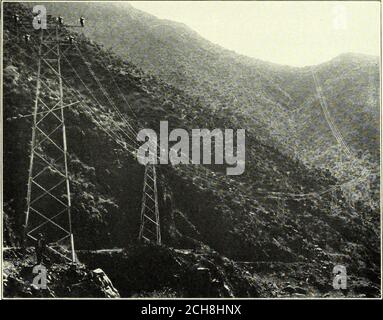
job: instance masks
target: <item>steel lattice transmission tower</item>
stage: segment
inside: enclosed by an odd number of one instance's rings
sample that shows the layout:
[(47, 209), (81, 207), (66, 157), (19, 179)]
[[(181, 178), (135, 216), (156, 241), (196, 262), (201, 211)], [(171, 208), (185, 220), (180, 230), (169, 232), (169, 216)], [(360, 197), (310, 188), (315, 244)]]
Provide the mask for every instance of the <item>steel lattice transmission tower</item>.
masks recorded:
[(157, 187), (157, 181), (156, 170), (155, 165), (147, 164), (145, 168), (142, 204), (141, 211), (141, 222), (139, 234), (139, 240), (143, 240), (147, 242), (152, 242), (160, 245), (161, 243), (160, 223), (159, 216), (158, 198)]
[(62, 17), (54, 21), (48, 21), (47, 29), (36, 31), (39, 35), (39, 43), (36, 86), (29, 171), (27, 197), (27, 208), (25, 222), (25, 241), (37, 240), (39, 233), (43, 235), (49, 248), (72, 262), (76, 262), (71, 216), (71, 199), (69, 175), (66, 131), (64, 115), (64, 108), (70, 106), (64, 102), (63, 82), (61, 72), (61, 56), (70, 48), (72, 40), (68, 42), (62, 22)]

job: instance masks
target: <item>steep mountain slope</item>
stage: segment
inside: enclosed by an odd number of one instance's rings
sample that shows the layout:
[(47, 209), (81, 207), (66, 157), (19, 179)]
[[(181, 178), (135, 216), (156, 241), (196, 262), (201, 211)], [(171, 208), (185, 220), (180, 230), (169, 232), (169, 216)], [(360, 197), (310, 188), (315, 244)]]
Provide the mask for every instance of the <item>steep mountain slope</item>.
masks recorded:
[[(354, 54), (343, 54), (327, 62), (315, 67), (315, 73), (322, 88), (323, 94), (327, 101), (330, 113), (337, 127), (343, 135), (346, 142), (351, 148), (358, 152), (368, 151), (375, 159), (379, 159), (379, 57)], [(297, 127), (299, 140), (306, 144), (320, 145), (324, 151), (330, 142), (336, 142), (326, 122), (318, 100), (314, 96), (312, 85), (306, 85), (313, 82), (311, 72), (312, 68), (302, 68), (294, 76), (287, 76), (283, 86), (296, 101), (297, 109), (293, 114), (297, 123), (302, 123), (301, 128)], [(315, 130), (312, 129), (315, 122)]]
[[(256, 261), (288, 263), (301, 263), (308, 267), (302, 272), (287, 276), (286, 282), (294, 277), (297, 282), (305, 282), (308, 270), (313, 274), (320, 272), (331, 276), (332, 266), (339, 263), (347, 265), (349, 271), (355, 278), (368, 283), (367, 287), (373, 288), (373, 295), (378, 295), (379, 272), (380, 268), (378, 214), (361, 202), (350, 204), (336, 185), (340, 182), (326, 170), (311, 169), (299, 160), (283, 153), (270, 143), (258, 137), (256, 130), (247, 132), (247, 167), (244, 175), (230, 178), (222, 174), (222, 167), (184, 166), (159, 166), (159, 186), (161, 221), (164, 244), (170, 247), (189, 249), (211, 248), (221, 255), (237, 261)], [(157, 128), (159, 120), (170, 120), (171, 127), (190, 128), (241, 128), (241, 116), (233, 114), (231, 108), (215, 111), (193, 95), (145, 73), (129, 62), (106, 52), (98, 45), (84, 37), (79, 37), (76, 41), (88, 64), (83, 63), (75, 49), (67, 54), (68, 62), (63, 61), (63, 74), (69, 85), (65, 87), (66, 100), (77, 89), (84, 104), (91, 107), (78, 106), (66, 110), (66, 117), (73, 201), (73, 225), (78, 249), (100, 249), (126, 246), (137, 241), (143, 172), (142, 166), (108, 136), (100, 126), (113, 131), (119, 126), (128, 131), (127, 125), (119, 120), (115, 112), (110, 111), (110, 106), (88, 70), (90, 66), (122, 112), (138, 126), (138, 121), (150, 128)], [(8, 233), (5, 241), (16, 242), (21, 238), (21, 228), (24, 215), (28, 161), (30, 147), (31, 117), (18, 117), (32, 112), (36, 64), (35, 45), (12, 41), (16, 35), (6, 20), (4, 38), (4, 128), (5, 134), (4, 157), (4, 207)], [(5, 15), (9, 17), (17, 10), (24, 15), (29, 14), (22, 6), (7, 3)], [(117, 91), (110, 74), (125, 94), (130, 108)], [(302, 193), (314, 193), (307, 197), (295, 196)], [(80, 77), (76, 76), (70, 66), (74, 66)], [(324, 293), (330, 291), (327, 284)], [(95, 96), (101, 104), (95, 103)]]
[[(98, 4), (94, 6), (82, 3), (58, 5), (54, 4), (47, 4), (48, 12), (62, 15), (69, 21), (75, 19), (73, 12), (87, 16), (88, 26), (83, 32), (88, 36), (132, 62), (151, 74), (158, 75), (169, 83), (195, 97), (202, 100), (205, 104), (218, 113), (223, 109), (229, 109), (237, 115), (241, 115), (256, 131), (258, 136), (270, 140), (269, 132), (283, 140), (287, 139), (283, 132), (292, 132), (289, 120), (278, 101), (272, 101), (275, 97), (270, 98), (262, 81), (264, 77), (259, 71), (259, 67), (251, 68), (234, 59), (232, 53), (213, 45), (185, 26), (171, 21), (163, 21), (133, 8), (128, 4), (121, 5), (115, 3), (110, 5)], [(112, 19), (119, 21), (118, 25), (111, 27), (108, 22)], [(278, 94), (285, 98), (284, 93), (272, 88)], [(284, 117), (285, 121), (274, 121)]]
[[(101, 298), (119, 298), (120, 294), (114, 287), (110, 280), (101, 269), (90, 270), (83, 265), (80, 265), (75, 268), (65, 263), (59, 264), (50, 264), (47, 269), (47, 289), (41, 290), (32, 282), (35, 275), (32, 271), (34, 267), (34, 252), (30, 248), (25, 251), (19, 249), (4, 249), (3, 282), (4, 297), (31, 298), (63, 298), (61, 297), (80, 298), (94, 297)], [(56, 255), (55, 259), (60, 258)]]
[[(307, 68), (293, 68), (272, 64), (242, 56), (213, 44), (203, 38), (183, 24), (160, 19), (136, 9), (127, 3), (97, 4), (75, 3), (77, 4), (48, 4), (48, 11), (66, 17), (70, 22), (75, 19), (74, 14), (87, 16), (87, 26), (82, 32), (152, 74), (159, 75), (162, 79), (194, 96), (198, 96), (213, 110), (231, 108), (234, 112), (243, 116), (244, 124), (249, 129), (254, 128), (259, 137), (265, 137), (270, 142), (270, 134), (277, 144), (286, 150), (298, 152), (300, 157), (311, 162), (336, 143), (328, 128), (320, 111), (312, 76)], [(318, 76), (323, 83), (324, 93), (329, 102), (330, 112), (346, 141), (354, 150), (372, 154), (375, 163), (379, 158), (379, 69), (378, 58), (355, 55), (343, 55), (317, 67)], [(108, 24), (113, 20), (119, 21), (115, 24)]]
[[(113, 52), (141, 67), (145, 71), (158, 76), (204, 104), (215, 115), (223, 112), (235, 119), (237, 124), (256, 134), (259, 140), (275, 146), (281, 151), (304, 161), (308, 165), (327, 169), (342, 181), (356, 181), (342, 187), (350, 201), (364, 201), (379, 209), (379, 67), (378, 58), (352, 54), (339, 56), (331, 61), (315, 67), (315, 72), (328, 104), (330, 115), (352, 153), (351, 157), (345, 155), (331, 131), (319, 102), (310, 68), (296, 68), (269, 63), (239, 55), (211, 43), (183, 24), (157, 18), (141, 11), (126, 3), (100, 4), (79, 3), (63, 4), (51, 3), (46, 5), (50, 13), (64, 16), (67, 21), (75, 22), (81, 14), (87, 18), (87, 26), (80, 31)], [(115, 19), (118, 23), (110, 24)]]

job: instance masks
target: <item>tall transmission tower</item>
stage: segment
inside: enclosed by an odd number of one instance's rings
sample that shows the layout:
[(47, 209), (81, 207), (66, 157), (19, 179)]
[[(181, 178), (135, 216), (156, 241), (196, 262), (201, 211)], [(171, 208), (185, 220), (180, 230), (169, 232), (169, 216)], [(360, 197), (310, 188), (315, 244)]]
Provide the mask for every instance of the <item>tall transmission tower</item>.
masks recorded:
[(161, 243), (160, 221), (159, 216), (158, 198), (157, 187), (157, 181), (156, 170), (155, 165), (149, 164), (145, 166), (143, 193), (141, 212), (141, 221), (139, 235), (139, 240), (143, 240), (147, 242), (152, 242), (160, 245)]
[(39, 38), (38, 42), (39, 46), (38, 52), (37, 73), (33, 121), (27, 196), (27, 205), (25, 221), (25, 241), (37, 241), (39, 237), (43, 236), (49, 248), (69, 261), (76, 263), (74, 240), (72, 229), (70, 180), (68, 170), (68, 159), (66, 129), (65, 124), (64, 109), (70, 105), (64, 102), (63, 82), (61, 72), (61, 56), (72, 46), (73, 36), (68, 39), (61, 16), (54, 21), (49, 17), (46, 29), (40, 29), (36, 32)]

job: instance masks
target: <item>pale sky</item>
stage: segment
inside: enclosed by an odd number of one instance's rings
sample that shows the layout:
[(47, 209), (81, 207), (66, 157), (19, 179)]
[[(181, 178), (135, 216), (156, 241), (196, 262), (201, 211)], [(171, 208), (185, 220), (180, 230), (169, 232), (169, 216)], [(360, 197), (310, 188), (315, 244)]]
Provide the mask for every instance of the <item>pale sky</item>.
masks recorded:
[(181, 22), (189, 26), (205, 38), (226, 48), (248, 56), (276, 63), (297, 66), (312, 65), (327, 61), (341, 53), (350, 52), (362, 53), (379, 56), (380, 52), (379, 34), (380, 30), (380, 11), (379, 2), (290, 2), (220, 1), (132, 1), (131, 4), (136, 8), (161, 18)]

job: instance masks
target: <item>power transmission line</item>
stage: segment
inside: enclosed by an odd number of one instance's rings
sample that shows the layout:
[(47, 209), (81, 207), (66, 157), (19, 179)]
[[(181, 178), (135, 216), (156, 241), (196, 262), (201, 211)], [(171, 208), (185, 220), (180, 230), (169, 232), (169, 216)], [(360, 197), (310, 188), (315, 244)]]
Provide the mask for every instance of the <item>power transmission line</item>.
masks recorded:
[(349, 148), (345, 142), (340, 132), (333, 121), (332, 120), (331, 116), (328, 110), (327, 103), (325, 97), (323, 96), (323, 92), (321, 87), (318, 81), (315, 73), (314, 68), (311, 68), (311, 71), (314, 82), (316, 89), (317, 95), (323, 112), (326, 120), (334, 136), (339, 144), (344, 150), (347, 155), (347, 156), (351, 157), (352, 156), (351, 152)]

